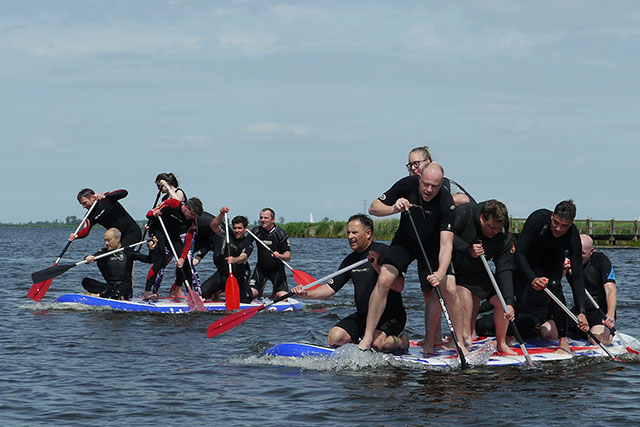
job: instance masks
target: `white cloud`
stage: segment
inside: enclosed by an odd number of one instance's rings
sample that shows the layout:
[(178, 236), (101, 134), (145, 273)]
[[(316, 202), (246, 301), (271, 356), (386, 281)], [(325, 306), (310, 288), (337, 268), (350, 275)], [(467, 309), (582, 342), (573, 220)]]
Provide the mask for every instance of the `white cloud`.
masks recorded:
[(274, 122), (263, 122), (261, 123), (253, 124), (246, 127), (245, 131), (253, 135), (266, 136), (275, 136), (273, 135), (282, 136), (304, 136), (309, 134), (313, 131), (311, 128), (304, 126), (284, 125)]
[(162, 137), (160, 142), (154, 142), (149, 145), (160, 148), (178, 148), (183, 149), (207, 147), (212, 145), (212, 141), (210, 137), (197, 135), (186, 135), (179, 137), (171, 137), (166, 135)]
[(166, 54), (173, 54), (185, 51), (195, 51), (201, 48), (201, 40), (196, 36), (156, 32), (134, 31), (124, 28), (100, 25), (76, 25), (67, 27), (34, 26), (28, 27), (21, 27), (12, 31), (5, 32), (0, 40), (0, 48), (19, 50), (38, 56), (54, 57), (72, 55), (76, 56), (115, 53)]
[(276, 44), (280, 38), (277, 35), (268, 33), (256, 34), (227, 34), (219, 35), (217, 38), (222, 47), (232, 49), (239, 49), (250, 55), (262, 55), (274, 52), (277, 48)]

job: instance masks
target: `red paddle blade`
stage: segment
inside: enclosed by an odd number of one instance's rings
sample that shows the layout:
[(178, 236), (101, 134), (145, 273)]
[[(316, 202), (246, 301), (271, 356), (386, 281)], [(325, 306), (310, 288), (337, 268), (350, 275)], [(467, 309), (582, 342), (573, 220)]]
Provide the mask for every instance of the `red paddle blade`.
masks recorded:
[(227, 331), (235, 327), (249, 319), (266, 307), (263, 303), (262, 305), (245, 309), (227, 316), (217, 321), (212, 322), (208, 327), (207, 332), (207, 337), (211, 338)]
[(203, 302), (199, 295), (185, 282), (187, 285), (187, 300), (189, 307), (190, 311), (206, 311), (206, 307), (205, 307)]
[(226, 281), (225, 290), (225, 296), (226, 310), (236, 310), (240, 308), (240, 301), (239, 286), (236, 278), (231, 273)]
[(307, 273), (303, 271), (297, 270), (292, 270), (292, 273), (294, 278), (298, 285), (306, 285), (310, 283), (315, 282), (315, 279)]
[(36, 283), (34, 283), (28, 292), (27, 296), (34, 301), (40, 302), (48, 290), (54, 278), (52, 278)]

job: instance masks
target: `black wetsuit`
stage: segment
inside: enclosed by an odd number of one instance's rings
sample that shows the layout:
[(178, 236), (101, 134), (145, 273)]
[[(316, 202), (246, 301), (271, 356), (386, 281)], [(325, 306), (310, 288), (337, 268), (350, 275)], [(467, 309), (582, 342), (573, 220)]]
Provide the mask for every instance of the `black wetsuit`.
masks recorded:
[[(615, 273), (613, 267), (609, 258), (603, 252), (593, 252), (586, 264), (583, 265), (583, 269), (585, 288), (591, 295), (605, 314), (607, 313), (608, 307), (604, 285), (609, 282), (616, 284)], [(587, 299), (585, 306), (585, 314), (590, 327), (603, 323), (603, 319), (599, 312), (591, 302)], [(570, 330), (572, 335), (576, 334), (580, 338), (586, 338), (587, 334), (579, 330), (571, 323)], [(569, 283), (572, 284), (573, 280), (572, 272), (568, 272), (566, 276)], [(577, 312), (575, 305), (571, 311)]]
[(455, 211), (454, 232), (453, 264), (456, 277), (456, 283), (467, 288), (476, 296), (481, 299), (486, 299), (495, 295), (495, 291), (482, 261), (479, 257), (474, 259), (470, 254), (472, 245), (481, 241), (487, 260), (493, 260), (496, 269), (495, 274), (497, 282), (506, 303), (513, 306), (514, 302), (513, 283), (512, 273), (514, 269), (513, 256), (510, 250), (512, 241), (508, 230), (504, 230), (492, 238), (488, 238), (481, 232), (480, 216), (486, 202), (482, 202), (478, 204), (467, 204), (459, 206)]
[(517, 242), (514, 257), (516, 268), (514, 279), (516, 302), (517, 325), (524, 337), (531, 322), (527, 317), (535, 317), (535, 328), (548, 310), (555, 323), (560, 337), (567, 337), (568, 319), (561, 308), (546, 295), (545, 291), (537, 291), (530, 285), (535, 277), (545, 277), (549, 279), (548, 289), (564, 303), (565, 299), (562, 291), (561, 282), (565, 256), (566, 251), (574, 269), (574, 279), (572, 284), (573, 298), (579, 313), (585, 313), (585, 304), (584, 281), (581, 256), (581, 243), (578, 230), (575, 224), (571, 225), (567, 232), (558, 238), (554, 237), (551, 230), (551, 211), (546, 209), (539, 209), (530, 214), (525, 223)]
[[(408, 176), (400, 180), (377, 199), (386, 205), (391, 206), (400, 198), (405, 198), (414, 206), (406, 213), (401, 214), (400, 224), (391, 243), (391, 247), (386, 256), (380, 259), (381, 264), (391, 264), (404, 274), (409, 266), (416, 258), (418, 262), (418, 272), (423, 292), (430, 291), (432, 287), (426, 279), (429, 273), (417, 240), (415, 232), (407, 215), (411, 214), (420, 235), (420, 239), (425, 249), (432, 271), (436, 271), (439, 265), (440, 231), (452, 231), (454, 219), (454, 213), (455, 205), (449, 191), (442, 187), (436, 196), (429, 202), (424, 201), (419, 191), (419, 176)], [(447, 273), (452, 275), (450, 266)]]
[[(200, 287), (196, 276), (191, 273), (195, 270), (192, 264), (192, 244), (196, 228), (196, 221), (188, 220), (181, 211), (183, 203), (175, 199), (167, 199), (157, 207), (147, 213), (147, 217), (156, 221), (159, 229), (155, 228), (153, 234), (159, 240), (153, 255), (153, 264), (149, 271), (144, 291), (150, 291), (157, 293), (161, 283), (164, 268), (173, 255), (159, 220), (153, 216), (153, 210), (161, 210), (161, 216), (176, 252), (179, 257), (186, 260), (181, 270), (187, 281), (191, 283), (194, 291), (200, 294)], [(176, 275), (179, 284), (183, 283), (183, 278), (177, 270)]]
[(83, 238), (87, 236), (91, 228), (96, 224), (102, 225), (105, 229), (116, 228), (121, 232), (121, 242), (122, 246), (129, 246), (142, 240), (142, 234), (140, 228), (131, 216), (118, 201), (128, 195), (127, 190), (116, 190), (104, 194), (105, 198), (97, 202), (91, 213), (84, 223), (82, 228), (77, 233), (77, 238)]
[[(273, 283), (273, 295), (280, 291), (288, 292), (288, 285), (283, 262), (275, 257), (260, 243), (256, 241), (258, 255), (258, 259), (249, 283), (251, 287), (256, 289), (261, 296), (268, 279)], [(266, 231), (263, 227), (257, 227), (252, 230), (253, 234), (267, 245), (272, 251), (276, 251), (282, 254), (287, 251), (291, 251), (289, 238), (284, 230), (278, 226), (274, 226), (270, 231)]]
[[(244, 235), (241, 239), (236, 239), (232, 231), (228, 229), (229, 237), (229, 246), (227, 246), (224, 225), (223, 225), (220, 232), (215, 241), (215, 245), (211, 248), (214, 252), (213, 260), (217, 270), (214, 275), (207, 279), (202, 286), (202, 296), (209, 299), (216, 292), (224, 291), (225, 286), (229, 275), (229, 265), (226, 260), (227, 256), (237, 257), (244, 253), (250, 256), (253, 250), (252, 239)], [(240, 301), (243, 303), (250, 303), (253, 299), (253, 295), (249, 285), (249, 281), (251, 270), (248, 262), (242, 263), (231, 264), (233, 274), (238, 283), (240, 292)], [(206, 254), (201, 251), (202, 257)]]
[[(106, 283), (90, 278), (84, 278), (81, 285), (88, 291), (92, 293), (99, 293), (101, 297), (106, 298), (131, 300), (133, 293), (133, 289), (131, 280), (134, 261), (142, 261), (148, 263), (152, 262), (151, 256), (136, 251), (124, 250), (97, 260), (96, 262), (106, 282)], [(105, 248), (95, 254), (96, 257), (109, 251)]]
[[(349, 333), (352, 342), (357, 343), (364, 336), (370, 296), (376, 285), (378, 274), (369, 262), (363, 265), (342, 274), (329, 281), (329, 286), (337, 293), (350, 279), (354, 285), (354, 298), (357, 311), (338, 322), (335, 326), (340, 327)], [(388, 294), (386, 307), (376, 328), (391, 336), (399, 336), (406, 323), (406, 314), (400, 293), (391, 289)], [(353, 252), (344, 259), (338, 269), (341, 269), (366, 258), (370, 250), (378, 252), (382, 258), (390, 248), (383, 243), (372, 242), (370, 246), (361, 253)]]

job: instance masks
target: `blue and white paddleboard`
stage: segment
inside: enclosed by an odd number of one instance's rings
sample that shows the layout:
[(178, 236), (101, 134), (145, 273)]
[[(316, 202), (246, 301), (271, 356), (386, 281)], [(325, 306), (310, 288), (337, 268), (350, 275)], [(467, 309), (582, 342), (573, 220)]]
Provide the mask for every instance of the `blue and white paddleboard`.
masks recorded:
[[(129, 301), (116, 300), (80, 294), (65, 294), (55, 298), (54, 303), (74, 306), (76, 308), (84, 306), (87, 307), (103, 307), (121, 311), (157, 312), (168, 313), (184, 313), (191, 312), (186, 299), (162, 298), (156, 301), (144, 301), (140, 298), (134, 298)], [(267, 311), (298, 311), (303, 309), (302, 303), (292, 298), (289, 298), (285, 301), (281, 301), (266, 308)], [(224, 300), (221, 302), (204, 302), (207, 311), (223, 311), (226, 309)], [(263, 300), (254, 300), (251, 304), (241, 303), (240, 309), (244, 309), (259, 306), (263, 304), (268, 304), (272, 300), (265, 299)]]
[[(575, 340), (570, 340), (572, 355), (562, 352), (556, 352), (558, 345), (557, 341), (538, 341), (526, 342), (527, 350), (534, 363), (565, 360), (570, 359), (575, 356), (600, 357), (607, 357), (606, 353), (597, 345), (593, 345), (587, 341)], [(450, 367), (458, 365), (458, 359), (455, 351), (447, 349), (438, 349), (436, 354), (427, 356), (421, 353), (422, 346), (413, 341), (407, 354), (399, 355), (388, 355), (397, 361), (406, 363), (437, 367)], [(482, 365), (495, 366), (523, 365), (527, 363), (519, 347), (515, 346), (511, 349), (518, 354), (513, 356), (495, 354), (495, 342), (493, 337), (489, 337), (474, 342), (471, 355), (467, 358), (471, 364), (475, 364), (472, 359), (475, 351), (485, 353), (487, 357), (480, 357)], [(335, 349), (303, 343), (281, 343), (264, 351), (263, 356), (275, 356), (292, 358), (333, 357), (339, 349)], [(627, 350), (619, 338), (615, 338), (613, 343), (606, 348), (615, 356), (626, 354)], [(616, 337), (621, 336), (625, 344), (636, 350), (640, 349), (640, 343), (633, 337), (618, 332)]]

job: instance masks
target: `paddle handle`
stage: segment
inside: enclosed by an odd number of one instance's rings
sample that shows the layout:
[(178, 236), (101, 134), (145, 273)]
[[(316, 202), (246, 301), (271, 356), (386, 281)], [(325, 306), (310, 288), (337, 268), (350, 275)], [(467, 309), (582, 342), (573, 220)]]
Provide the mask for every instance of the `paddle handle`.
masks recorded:
[[(247, 232), (258, 242), (263, 246), (272, 254), (274, 253), (272, 249), (268, 247), (265, 243), (254, 234), (251, 230), (247, 229)], [(294, 270), (287, 262), (280, 258), (278, 258), (281, 262), (293, 272)]]
[[(547, 294), (574, 322), (578, 325), (579, 321), (576, 315), (568, 309), (566, 305), (561, 301), (545, 286), (544, 290)], [(599, 339), (588, 329), (587, 333), (593, 340), (595, 342), (599, 345), (612, 360), (615, 360), (615, 358)]]
[[(484, 254), (483, 253), (480, 257), (483, 264), (501, 304), (505, 313), (509, 312), (508, 311), (507, 305), (491, 270)], [(515, 323), (515, 321), (512, 321), (512, 328), (520, 347), (527, 362), (531, 366), (533, 365), (533, 361), (530, 356), (527, 350), (523, 340)]]
[[(226, 211), (225, 214), (225, 226), (226, 230), (225, 231), (227, 247), (227, 254), (229, 258), (231, 257), (230, 252), (230, 245), (229, 230), (228, 215)], [(232, 268), (231, 263), (232, 262), (228, 261), (229, 274), (232, 275)]]
[[(143, 244), (147, 242), (148, 241), (145, 240), (123, 247), (101, 254), (94, 257), (94, 261), (122, 251), (126, 249), (136, 247)], [(88, 263), (89, 262), (85, 259), (74, 264), (77, 266), (83, 264)]]

